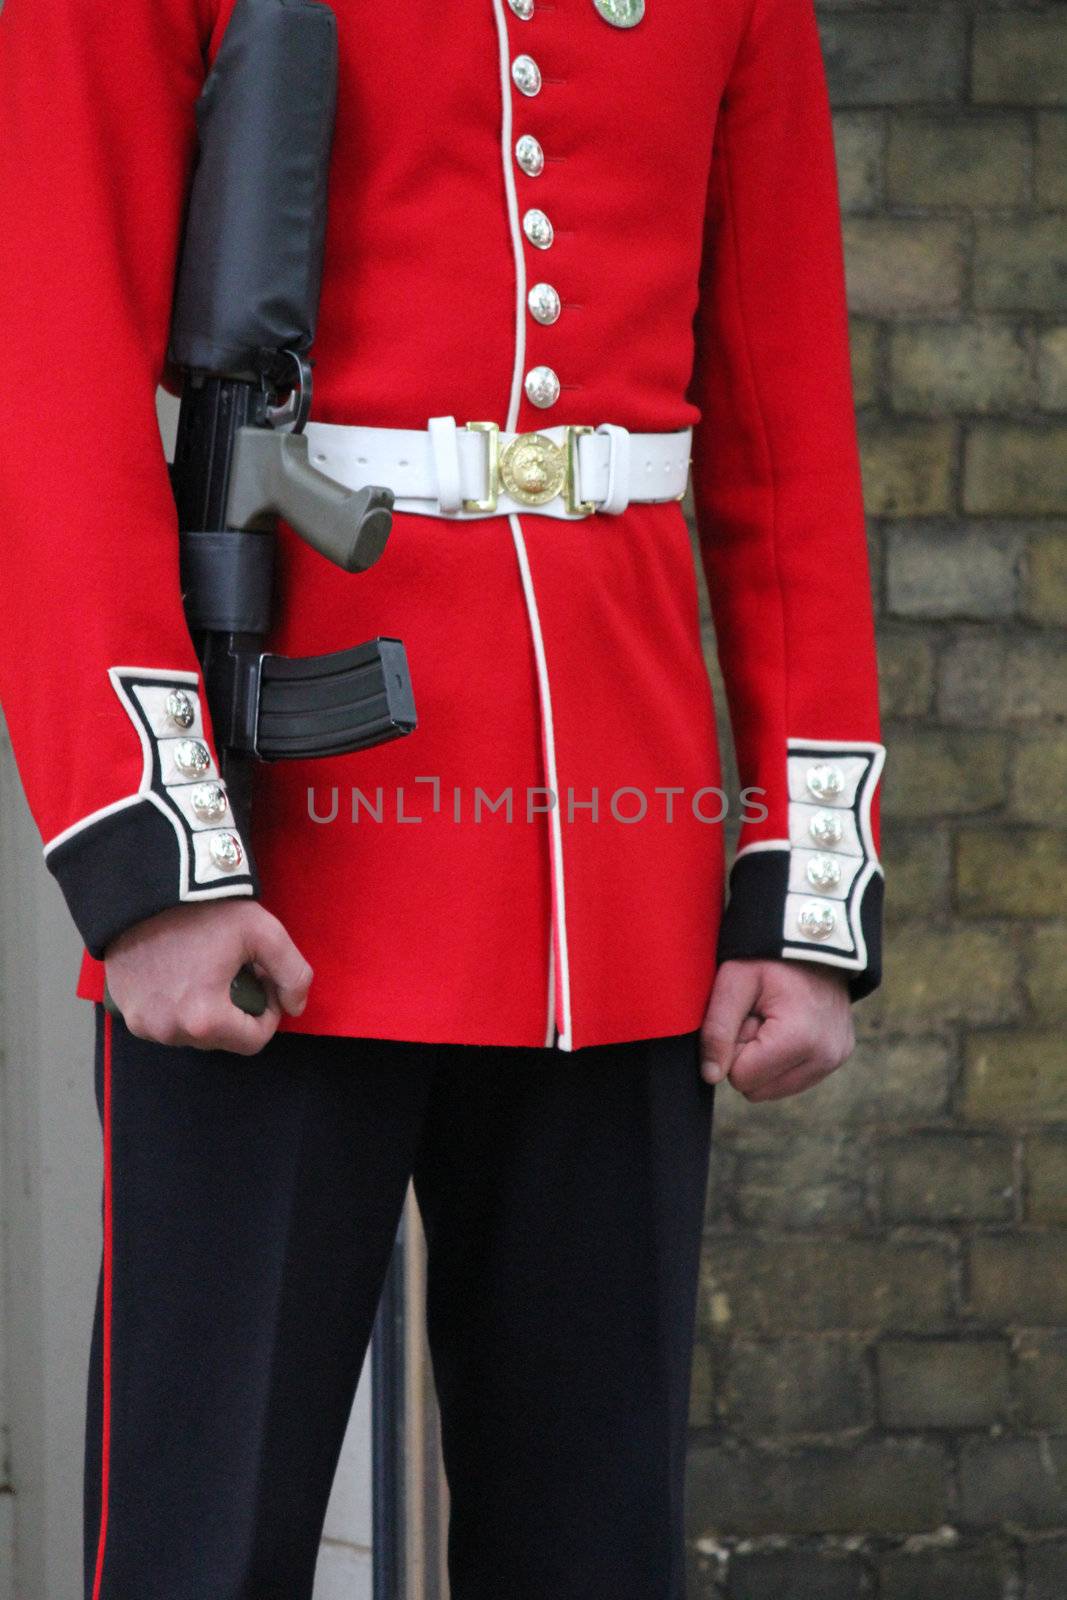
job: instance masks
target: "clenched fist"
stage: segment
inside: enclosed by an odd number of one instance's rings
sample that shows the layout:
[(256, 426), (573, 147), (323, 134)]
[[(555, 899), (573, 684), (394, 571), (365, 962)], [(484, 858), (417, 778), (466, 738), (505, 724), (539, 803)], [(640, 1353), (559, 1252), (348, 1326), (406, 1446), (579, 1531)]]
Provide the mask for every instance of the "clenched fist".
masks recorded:
[[(230, 899), (209, 904), (176, 906), (130, 927), (110, 944), (104, 954), (108, 988), (129, 1030), (138, 1037), (161, 1043), (252, 1055), (261, 1050), (275, 1032), (282, 1010), (297, 1017), (304, 1010), (313, 972), (279, 921), (255, 901)], [(243, 964), (250, 963), (267, 992), (267, 1007), (260, 1018), (250, 1016), (232, 1004), (230, 982)]]
[(784, 1098), (807, 1090), (838, 1068), (851, 1055), (855, 1042), (851, 1003), (845, 979), (831, 968), (793, 960), (739, 959), (724, 962), (717, 973), (702, 1032), (702, 1074), (711, 1083), (727, 1078), (751, 1102)]

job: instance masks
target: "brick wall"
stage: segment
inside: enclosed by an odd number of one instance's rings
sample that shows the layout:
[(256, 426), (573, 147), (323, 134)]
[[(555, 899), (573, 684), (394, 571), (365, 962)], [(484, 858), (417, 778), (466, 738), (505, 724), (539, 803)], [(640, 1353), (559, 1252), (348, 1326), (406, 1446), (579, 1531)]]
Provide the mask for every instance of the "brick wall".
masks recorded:
[(888, 760), (885, 791), (889, 945), (885, 988), (856, 1010), (863, 1038), (854, 1061), (810, 1096), (760, 1108), (720, 1090), (694, 1380), (690, 1466), (691, 1600), (1062, 1600), (1067, 1593), (1067, 210), (1067, 5), (837, 3), (819, 6), (836, 119), (865, 480), (880, 627)]

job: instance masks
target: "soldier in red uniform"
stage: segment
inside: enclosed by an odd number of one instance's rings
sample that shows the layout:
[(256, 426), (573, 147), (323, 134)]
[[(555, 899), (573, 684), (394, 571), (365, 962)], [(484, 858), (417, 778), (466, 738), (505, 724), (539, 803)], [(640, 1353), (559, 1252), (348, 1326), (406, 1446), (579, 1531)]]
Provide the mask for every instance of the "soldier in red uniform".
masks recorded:
[[(878, 983), (881, 895), (876, 794), (882, 759), (831, 126), (812, 0), (467, 0), (402, 9), (335, 0), (341, 68), (310, 438), (311, 461), (344, 484), (386, 483), (397, 505), (387, 553), (368, 574), (345, 576), (283, 527), (275, 649), (306, 655), (386, 632), (405, 639), (421, 721), (411, 737), (354, 756), (258, 767), (251, 836), (232, 817), (179, 588), (176, 515), (156, 422), (182, 213), (195, 151), (194, 105), (234, 0), (8, 0), (0, 17), (1, 329), (17, 370), (17, 412), (0, 448), (4, 625), (0, 685), (15, 753), (45, 850), (87, 947), (79, 993), (99, 1003), (105, 974), (125, 1020), (97, 1011), (97, 1086), (104, 1138), (104, 1249), (90, 1372), (86, 1478), (86, 1597), (107, 1600), (307, 1600), (333, 1471), (408, 1180), (413, 1176), (429, 1243), (429, 1326), (452, 1507), (448, 1552), (453, 1600), (678, 1600), (684, 1591), (681, 1506), (689, 1370), (714, 1083), (726, 1078), (755, 1101), (798, 1092), (838, 1066), (851, 1050), (850, 1004)], [(689, 473), (746, 805), (725, 915), (720, 770), (682, 497)], [(230, 1004), (229, 978), (248, 959), (267, 979), (271, 1003), (258, 1020)]]

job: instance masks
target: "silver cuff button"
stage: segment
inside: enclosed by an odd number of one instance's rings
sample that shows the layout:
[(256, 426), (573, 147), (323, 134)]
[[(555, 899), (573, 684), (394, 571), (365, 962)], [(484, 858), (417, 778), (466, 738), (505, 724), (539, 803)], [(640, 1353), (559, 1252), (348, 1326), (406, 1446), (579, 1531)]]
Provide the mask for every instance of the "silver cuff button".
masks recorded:
[(224, 789), (220, 784), (212, 783), (199, 784), (193, 789), (190, 797), (193, 810), (198, 819), (209, 822), (218, 822), (225, 816), (228, 809), (228, 800)]
[(171, 690), (167, 695), (165, 701), (165, 712), (169, 723), (185, 731), (194, 725), (195, 719), (195, 706), (189, 695), (183, 690)]
[(806, 868), (806, 877), (811, 886), (817, 890), (824, 891), (835, 888), (840, 884), (842, 875), (840, 862), (831, 855), (817, 854), (809, 859)]
[(236, 835), (227, 831), (220, 831), (212, 836), (209, 847), (212, 859), (219, 868), (228, 871), (233, 871), (242, 864), (244, 857), (240, 841)]
[(812, 901), (802, 907), (797, 918), (799, 930), (805, 937), (815, 940), (824, 940), (834, 932), (837, 920), (836, 912), (832, 906), (823, 902)]
[(805, 778), (806, 785), (810, 793), (817, 799), (823, 801), (832, 801), (843, 793), (845, 785), (844, 773), (840, 767), (832, 764), (819, 764), (808, 769)]
[(209, 768), (211, 764), (210, 752), (207, 746), (199, 740), (187, 739), (178, 742), (174, 751), (174, 758), (177, 769), (189, 778), (201, 777)]
[(841, 843), (844, 831), (843, 823), (840, 814), (829, 810), (820, 810), (810, 819), (808, 831), (813, 841), (821, 847), (834, 847)]

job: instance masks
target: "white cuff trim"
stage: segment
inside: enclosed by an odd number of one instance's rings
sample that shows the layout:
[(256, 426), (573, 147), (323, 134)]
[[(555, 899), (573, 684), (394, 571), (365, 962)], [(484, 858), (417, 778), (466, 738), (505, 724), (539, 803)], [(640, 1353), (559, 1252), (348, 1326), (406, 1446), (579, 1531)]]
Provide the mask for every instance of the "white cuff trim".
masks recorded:
[[(180, 863), (179, 900), (186, 901), (200, 898), (253, 893), (248, 851), (229, 814), (198, 816), (194, 806), (199, 786), (210, 785), (225, 797), (225, 789), (205, 737), (197, 673), (130, 667), (109, 668), (109, 678), (137, 730), (145, 760), (138, 794), (118, 805), (148, 799), (171, 823), (178, 843)], [(65, 837), (100, 818), (101, 812), (67, 830)]]
[(861, 923), (862, 896), (873, 874), (881, 873), (871, 829), (871, 801), (885, 761), (885, 747), (877, 743), (789, 739), (786, 765), (789, 800), (789, 876), (782, 931), (783, 954), (862, 970), (868, 959)]

